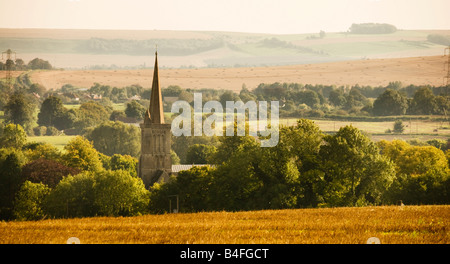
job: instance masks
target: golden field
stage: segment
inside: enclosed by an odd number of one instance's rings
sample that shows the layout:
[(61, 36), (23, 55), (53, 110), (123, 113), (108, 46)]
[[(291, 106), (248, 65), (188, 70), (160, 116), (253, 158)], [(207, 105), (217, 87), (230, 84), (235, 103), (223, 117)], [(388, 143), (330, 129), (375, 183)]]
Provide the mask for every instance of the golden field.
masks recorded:
[(185, 244), (189, 243), (204, 244), (321, 244), (363, 244), (371, 237), (378, 237), (382, 244), (448, 244), (450, 240), (450, 206), (390, 206), (347, 208), (275, 210), (240, 212), (208, 212), (189, 214), (148, 215), (136, 217), (103, 217), (72, 219), (63, 219), (21, 222), (0, 222), (0, 243), (7, 244), (65, 244), (68, 238), (77, 236), (82, 244)]
[[(247, 88), (252, 90), (262, 83), (286, 82), (291, 83), (334, 85), (338, 86), (355, 85), (386, 86), (390, 82), (399, 81), (406, 85), (412, 84), (417, 85), (429, 85), (438, 86), (443, 85), (443, 77), (446, 73), (444, 66), (448, 58), (443, 56), (426, 56), (420, 57), (361, 60), (312, 64), (281, 66), (232, 68), (207, 68), (185, 69), (159, 69), (161, 87), (164, 88), (170, 85), (178, 85), (184, 89), (200, 89), (205, 88), (231, 90), (239, 92), (244, 84)], [(145, 88), (152, 87), (153, 69), (143, 69), (141, 70), (78, 70), (56, 71), (36, 71), (32, 73), (31, 78), (33, 82), (41, 84), (48, 89), (59, 89), (65, 84), (71, 84), (77, 87), (88, 88), (97, 83), (119, 87), (123, 87), (138, 83)], [(165, 56), (159, 56), (158, 62), (160, 67), (164, 65)]]

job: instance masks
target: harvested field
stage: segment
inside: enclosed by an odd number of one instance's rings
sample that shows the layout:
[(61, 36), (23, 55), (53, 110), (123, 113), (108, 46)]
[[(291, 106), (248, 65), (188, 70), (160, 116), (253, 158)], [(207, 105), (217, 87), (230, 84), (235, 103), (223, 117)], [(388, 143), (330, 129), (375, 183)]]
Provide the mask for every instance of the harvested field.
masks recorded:
[[(419, 85), (431, 85), (438, 86), (443, 84), (443, 76), (445, 75), (444, 64), (447, 58), (443, 56), (420, 57), (387, 59), (378, 59), (338, 62), (302, 65), (263, 67), (231, 68), (164, 69), (160, 69), (161, 88), (171, 85), (178, 85), (183, 88), (199, 89), (208, 88), (240, 91), (244, 83), (248, 89), (254, 89), (261, 83), (287, 82), (292, 83), (334, 85), (355, 85), (386, 86), (390, 82), (399, 81), (406, 85), (412, 84)], [(82, 70), (60, 71), (37, 71), (32, 73), (32, 81), (39, 83), (50, 89), (58, 89), (65, 84), (71, 84), (77, 87), (88, 88), (97, 83), (118, 87), (122, 87), (134, 84), (139, 84), (146, 88), (151, 88), (153, 69), (143, 70)], [(159, 65), (164, 65), (164, 57), (159, 55)]]

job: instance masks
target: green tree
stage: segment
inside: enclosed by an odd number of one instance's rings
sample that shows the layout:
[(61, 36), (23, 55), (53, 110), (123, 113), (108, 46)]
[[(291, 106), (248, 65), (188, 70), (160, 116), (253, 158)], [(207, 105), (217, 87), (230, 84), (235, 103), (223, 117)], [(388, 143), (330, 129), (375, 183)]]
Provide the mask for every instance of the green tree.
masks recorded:
[(115, 171), (116, 170), (122, 170), (128, 172), (131, 176), (136, 177), (137, 177), (137, 169), (138, 161), (136, 158), (129, 156), (131, 155), (125, 155), (115, 154), (111, 157), (110, 164), (110, 169)]
[(4, 108), (5, 111), (6, 121), (16, 124), (18, 124), (26, 128), (30, 127), (35, 120), (34, 115), (35, 110), (35, 106), (30, 99), (23, 94), (19, 92), (15, 92), (9, 99), (7, 103)]
[(0, 146), (6, 148), (14, 148), (18, 149), (22, 148), (25, 144), (27, 140), (27, 136), (24, 130), (21, 125), (9, 124), (3, 128), (0, 138)]
[(68, 176), (62, 179), (58, 185), (50, 193), (45, 202), (44, 210), (54, 217), (86, 217), (98, 215), (99, 216), (129, 216), (147, 213), (149, 193), (145, 188), (142, 180), (132, 176), (123, 170), (113, 171), (104, 170), (96, 172), (86, 172), (73, 176)]
[(394, 133), (403, 133), (404, 129), (404, 126), (401, 120), (398, 120), (394, 122), (394, 126), (393, 129)]
[(254, 163), (258, 162), (260, 155), (258, 151), (260, 148), (259, 143), (253, 137), (247, 136), (237, 137), (239, 136), (227, 137), (225, 136), (221, 143), (215, 156), (217, 167), (214, 174), (211, 189), (211, 202), (214, 206), (215, 210), (245, 210), (266, 208), (267, 204), (262, 205), (257, 201), (255, 196), (263, 183), (254, 170)]
[(397, 91), (390, 89), (386, 89), (386, 91), (381, 94), (373, 103), (373, 113), (376, 115), (380, 115), (384, 116), (391, 115), (404, 115), (408, 107), (408, 103), (407, 98)]
[(201, 144), (194, 144), (188, 148), (187, 155), (187, 163), (190, 164), (208, 164), (210, 160), (216, 151), (216, 147), (211, 145)]
[(76, 113), (76, 120), (74, 123), (74, 128), (81, 132), (90, 127), (94, 127), (104, 122), (109, 120), (110, 114), (106, 108), (101, 105), (94, 102), (87, 102), (82, 104)]
[(149, 200), (149, 193), (146, 189), (141, 179), (132, 176), (127, 172), (122, 170), (112, 171), (106, 171), (95, 173), (95, 183), (94, 187), (95, 197), (95, 205), (97, 206), (99, 215), (112, 216), (130, 216), (143, 214), (147, 212)]
[(91, 217), (97, 215), (99, 210), (95, 202), (95, 189), (94, 191), (95, 179), (94, 174), (90, 173), (83, 173), (74, 176), (70, 175), (62, 179), (46, 198), (44, 202), (44, 211), (52, 217), (60, 218), (65, 217)]
[(16, 149), (10, 148), (9, 149), (1, 148), (0, 151), (0, 219), (7, 220), (12, 219), (13, 215), (13, 206), (14, 198), (17, 192), (24, 181), (24, 180), (21, 174), (22, 167), (26, 162), (26, 158), (21, 151)]
[(145, 117), (144, 116), (146, 109), (139, 103), (135, 100), (132, 100), (129, 104), (128, 102), (125, 111), (125, 113), (127, 117), (135, 118), (139, 120), (141, 120)]
[(64, 148), (65, 152), (62, 157), (62, 158), (66, 165), (70, 167), (79, 169), (83, 171), (98, 171), (102, 169), (102, 164), (100, 160), (98, 152), (88, 140), (81, 136), (78, 136), (68, 142), (68, 143)]
[(131, 125), (125, 124), (119, 121), (114, 122), (108, 121), (103, 123), (88, 131), (85, 137), (92, 142), (95, 149), (104, 154), (110, 156), (115, 154), (128, 155), (138, 158), (140, 151), (140, 143), (141, 137), (139, 128)]
[(297, 202), (298, 206), (307, 207), (314, 207), (323, 202), (320, 191), (322, 185), (324, 184), (323, 180), (323, 173), (319, 170), (321, 163), (319, 156), (320, 147), (324, 136), (317, 125), (313, 121), (306, 119), (299, 119), (296, 126), (285, 127), (280, 130), (280, 138), (279, 147), (283, 147), (284, 151), (289, 154), (289, 157), (294, 160), (296, 166), (300, 174), (298, 179)]
[(310, 107), (312, 108), (315, 107), (320, 104), (320, 100), (318, 94), (315, 92), (311, 90), (306, 90), (304, 91), (299, 91), (297, 97), (299, 103), (304, 103)]
[(163, 213), (169, 211), (169, 203), (172, 203), (172, 209), (176, 209), (176, 197), (173, 195), (178, 195), (180, 208), (180, 212), (195, 212), (209, 210), (214, 208), (210, 201), (211, 196), (210, 191), (214, 168), (204, 166), (202, 167), (194, 167), (188, 170), (182, 171), (175, 177), (174, 177), (167, 183), (161, 184), (155, 184), (152, 188), (150, 194), (150, 211), (153, 213)]
[(61, 162), (62, 154), (57, 147), (49, 143), (40, 143), (32, 142), (27, 144), (23, 147), (25, 155), (27, 156), (29, 161), (33, 161), (41, 158), (54, 161)]
[(29, 181), (25, 181), (18, 192), (15, 198), (14, 207), (14, 215), (16, 220), (40, 220), (45, 217), (45, 213), (43, 209), (43, 204), (45, 199), (50, 192), (50, 188), (44, 184), (40, 183), (33, 183)]
[(47, 61), (37, 58), (36, 58), (32, 60), (28, 63), (28, 68), (33, 70), (38, 69), (52, 69), (52, 65)]
[(67, 109), (64, 107), (62, 102), (60, 98), (54, 96), (50, 96), (44, 100), (41, 106), (40, 111), (38, 115), (38, 119), (37, 123), (41, 126), (53, 126), (60, 130), (63, 130), (71, 127), (74, 121)]
[(342, 127), (335, 135), (328, 135), (324, 137), (325, 143), (321, 147), (319, 153), (322, 159), (324, 178), (327, 184), (324, 187), (324, 195), (325, 203), (330, 206), (353, 206), (367, 203), (378, 204), (382, 201), (382, 196), (385, 189), (390, 186), (393, 180), (393, 164), (386, 158), (380, 155), (377, 147), (369, 138), (361, 133), (358, 129), (351, 126)]
[(344, 94), (342, 90), (340, 89), (335, 89), (329, 92), (329, 102), (333, 105), (338, 107), (342, 106), (346, 103), (346, 99)]
[(235, 93), (231, 91), (226, 91), (221, 95), (220, 96), (219, 100), (223, 107), (224, 109), (226, 106), (226, 102), (229, 101), (235, 102), (240, 100), (239, 96)]
[(436, 98), (432, 91), (429, 87), (420, 87), (415, 93), (411, 104), (411, 108), (410, 112), (414, 114), (425, 114), (423, 115), (435, 114), (439, 112), (438, 106), (436, 100)]

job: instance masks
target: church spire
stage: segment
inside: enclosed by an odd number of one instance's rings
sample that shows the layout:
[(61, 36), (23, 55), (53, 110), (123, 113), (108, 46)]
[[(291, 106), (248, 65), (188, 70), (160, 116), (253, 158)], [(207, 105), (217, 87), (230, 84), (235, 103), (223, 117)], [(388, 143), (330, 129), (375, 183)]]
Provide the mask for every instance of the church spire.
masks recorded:
[(151, 93), (150, 104), (149, 108), (147, 111), (144, 122), (147, 123), (151, 123), (164, 124), (164, 115), (160, 85), (159, 80), (158, 65), (157, 54), (157, 50), (155, 53), (155, 62), (153, 80)]

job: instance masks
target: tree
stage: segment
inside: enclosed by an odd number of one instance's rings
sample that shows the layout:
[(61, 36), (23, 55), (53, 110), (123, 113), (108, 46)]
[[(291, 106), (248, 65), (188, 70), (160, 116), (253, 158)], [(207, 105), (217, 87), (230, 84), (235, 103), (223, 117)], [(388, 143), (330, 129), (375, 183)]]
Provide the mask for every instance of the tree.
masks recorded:
[(118, 170), (122, 170), (128, 172), (131, 176), (136, 177), (137, 177), (137, 169), (138, 161), (136, 158), (129, 156), (131, 155), (125, 155), (115, 154), (111, 157), (110, 164), (110, 169), (115, 171)]
[(407, 98), (397, 91), (390, 89), (386, 89), (386, 91), (381, 94), (374, 102), (373, 107), (373, 113), (376, 115), (380, 115), (384, 116), (391, 115), (404, 115), (408, 107), (408, 103)]
[(384, 34), (393, 33), (397, 31), (397, 28), (393, 25), (388, 24), (372, 23), (367, 23), (355, 24), (356, 23), (352, 24), (349, 30), (351, 34)]
[(341, 89), (335, 89), (331, 91), (330, 91), (329, 95), (329, 99), (330, 103), (334, 105), (335, 106), (339, 107), (344, 105), (346, 101), (346, 99)]
[(5, 220), (11, 219), (13, 216), (13, 204), (14, 198), (17, 192), (24, 181), (21, 175), (21, 170), (22, 166), (26, 163), (26, 158), (20, 150), (9, 148), (10, 149), (1, 148), (0, 151), (0, 219)]
[(46, 185), (51, 188), (54, 188), (59, 182), (62, 178), (68, 175), (75, 175), (81, 172), (81, 170), (65, 166), (57, 161), (41, 158), (30, 162), (23, 166), (22, 171), (22, 177), (27, 180), (33, 183), (42, 183)]
[(411, 204), (428, 204), (447, 203), (450, 201), (449, 197), (450, 189), (450, 173), (448, 160), (443, 152), (435, 147), (431, 146), (412, 146), (404, 141), (398, 140), (394, 140), (390, 142), (383, 140), (377, 143), (381, 148), (383, 155), (387, 157), (393, 161), (395, 165), (396, 179), (391, 187), (387, 189), (387, 195), (391, 203), (395, 203), (401, 200), (406, 203)]
[(322, 30), (320, 30), (319, 35), (322, 40), (326, 35), (326, 32)]
[(34, 120), (35, 105), (23, 94), (19, 92), (15, 92), (9, 99), (7, 103), (4, 108), (7, 121), (16, 124), (18, 124), (25, 128), (29, 127)]
[(28, 158), (29, 161), (32, 161), (43, 158), (43, 159), (56, 161), (60, 163), (62, 159), (62, 155), (58, 148), (53, 145), (49, 143), (40, 143), (32, 142), (23, 146), (24, 153), (25, 153)]
[(32, 60), (28, 63), (28, 68), (33, 70), (38, 69), (52, 69), (52, 65), (47, 61), (37, 58), (36, 58)]
[(29, 88), (29, 92), (34, 93), (35, 93), (41, 96), (45, 94), (46, 90), (46, 89), (43, 85), (36, 83), (32, 83)]
[(177, 194), (180, 206), (180, 212), (195, 212), (209, 210), (213, 210), (215, 205), (210, 200), (211, 195), (210, 191), (214, 168), (204, 166), (202, 167), (192, 167), (191, 169), (179, 172), (178, 176), (172, 178), (169, 182), (162, 184), (156, 184), (151, 188), (150, 195), (150, 211), (153, 213), (163, 213), (169, 211), (169, 204), (172, 200), (172, 208), (175, 208), (175, 199), (172, 195)]
[(140, 139), (141, 141), (140, 131), (138, 128), (132, 125), (125, 124), (119, 121), (114, 122), (108, 121), (103, 123), (88, 131), (85, 137), (92, 142), (95, 149), (104, 154), (110, 156), (115, 155), (113, 154), (129, 155), (133, 157), (138, 157), (140, 152)]
[(328, 135), (324, 137), (325, 143), (320, 148), (320, 155), (322, 159), (324, 178), (327, 183), (324, 187), (324, 199), (326, 204), (332, 206), (353, 206), (368, 203), (377, 204), (381, 203), (383, 191), (392, 184), (393, 167), (392, 163), (386, 158), (380, 155), (377, 147), (369, 138), (361, 133), (358, 129), (351, 126), (347, 126), (342, 128), (334, 135)]
[(26, 221), (27, 220), (40, 220), (44, 218), (45, 214), (43, 207), (45, 199), (49, 194), (51, 189), (43, 183), (33, 183), (29, 181), (25, 181), (18, 192), (15, 198), (14, 215), (16, 220)]
[(255, 196), (263, 183), (254, 170), (254, 163), (258, 162), (260, 154), (259, 155), (260, 145), (253, 137), (247, 136), (235, 136), (227, 137), (225, 136), (218, 148), (216, 155), (216, 169), (213, 176), (213, 181), (211, 185), (211, 202), (214, 206), (215, 210), (246, 210), (267, 208), (267, 204), (262, 204), (257, 201)]
[(37, 123), (41, 126), (53, 126), (60, 130), (66, 129), (71, 127), (73, 122), (70, 118), (67, 112), (68, 110), (64, 107), (62, 102), (60, 98), (54, 96), (50, 96), (44, 100), (41, 106), (40, 111), (38, 115), (38, 119)]
[(298, 206), (305, 207), (316, 207), (319, 203), (323, 202), (321, 197), (322, 195), (319, 191), (323, 182), (323, 173), (319, 170), (321, 162), (319, 158), (319, 153), (320, 147), (323, 141), (323, 135), (319, 128), (313, 121), (306, 119), (301, 119), (297, 121), (297, 125), (283, 128), (280, 131), (280, 139), (279, 146), (284, 148), (284, 152), (289, 153), (289, 157), (294, 160), (297, 169), (300, 173), (298, 180), (297, 201)]
[(394, 126), (393, 129), (394, 133), (403, 133), (404, 129), (404, 126), (401, 120), (398, 120), (394, 122)]
[(133, 216), (146, 213), (148, 209), (149, 197), (149, 193), (146, 189), (141, 179), (136, 177), (132, 177), (128, 172), (120, 170), (115, 171), (104, 171), (96, 173), (94, 177), (95, 183), (94, 187), (95, 199), (95, 204), (98, 209), (98, 214), (108, 216)]
[(50, 193), (46, 198), (44, 204), (44, 211), (52, 217), (60, 218), (65, 217), (91, 217), (97, 215), (98, 211), (98, 208), (95, 203), (95, 190), (94, 192), (95, 179), (93, 173), (84, 173), (76, 175), (64, 177)]
[(125, 111), (125, 113), (127, 117), (135, 118), (139, 120), (141, 120), (145, 117), (144, 116), (146, 109), (140, 104), (135, 100), (132, 100), (129, 104), (128, 102)]
[(431, 89), (427, 87), (421, 87), (415, 92), (411, 105), (411, 110), (410, 112), (414, 114), (425, 114), (423, 115), (435, 114), (439, 112), (438, 106), (436, 100), (436, 98)]
[(303, 103), (304, 103), (310, 107), (312, 108), (315, 107), (320, 104), (320, 100), (318, 94), (315, 92), (311, 90), (304, 90), (306, 91), (302, 91), (298, 92), (298, 102)]
[(22, 148), (25, 144), (27, 140), (27, 136), (24, 130), (21, 125), (9, 124), (3, 128), (0, 138), (0, 146), (6, 148), (14, 148), (18, 149)]
[(60, 182), (49, 195), (46, 200), (44, 208), (52, 217), (86, 217), (98, 215), (99, 216), (129, 216), (142, 214), (147, 212), (149, 192), (146, 190), (142, 180), (131, 176), (126, 172), (121, 170), (115, 171), (110, 171), (104, 170), (96, 172), (84, 172), (80, 174), (63, 178)]
[(188, 148), (187, 155), (187, 163), (190, 164), (208, 164), (212, 156), (216, 151), (216, 147), (214, 146), (202, 144), (194, 144)]
[(74, 128), (81, 132), (90, 127), (93, 127), (104, 122), (109, 120), (110, 114), (106, 108), (101, 105), (91, 101), (92, 102), (87, 102), (82, 104), (76, 113), (77, 115), (77, 119), (74, 123)]
[(69, 141), (67, 145), (64, 148), (65, 152), (62, 158), (66, 166), (79, 169), (83, 171), (98, 171), (102, 169), (102, 165), (97, 151), (88, 140), (81, 136), (78, 136), (73, 139)]

